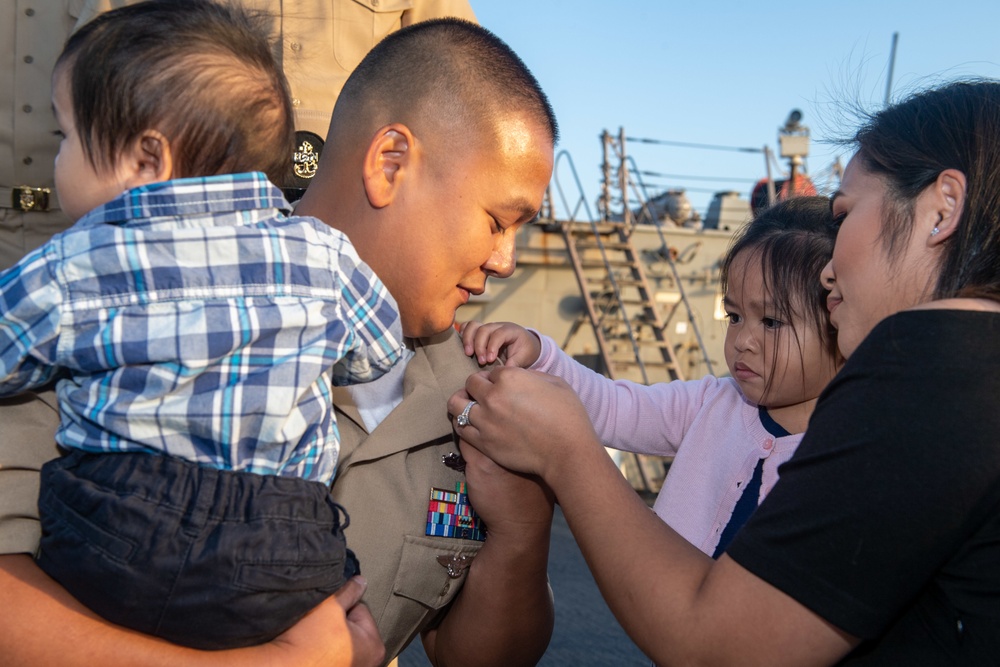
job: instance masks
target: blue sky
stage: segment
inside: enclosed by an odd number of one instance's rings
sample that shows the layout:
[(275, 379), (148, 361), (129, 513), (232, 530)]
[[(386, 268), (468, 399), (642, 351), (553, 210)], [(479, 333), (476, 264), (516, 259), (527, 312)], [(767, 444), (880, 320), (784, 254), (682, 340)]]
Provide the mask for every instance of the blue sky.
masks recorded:
[[(1000, 2), (993, 0), (934, 2), (915, 0), (817, 2), (681, 2), (666, 0), (469, 0), (480, 22), (510, 44), (536, 75), (553, 104), (563, 135), (556, 151), (566, 150), (577, 170), (592, 210), (599, 193), (602, 130), (638, 138), (732, 147), (777, 148), (777, 131), (793, 108), (800, 109), (812, 135), (807, 170), (818, 178), (839, 154), (846, 163), (846, 150), (822, 142), (856, 124), (845, 112), (854, 102), (879, 106), (885, 95), (893, 32), (898, 34), (893, 80), (893, 97), (929, 84), (961, 76), (1000, 77)], [(715, 190), (735, 190), (747, 195), (755, 180), (766, 175), (760, 154), (630, 143), (626, 144), (639, 169), (672, 176), (646, 178), (649, 186), (685, 188), (695, 209), (703, 214)], [(558, 176), (565, 189), (574, 191), (564, 157)]]

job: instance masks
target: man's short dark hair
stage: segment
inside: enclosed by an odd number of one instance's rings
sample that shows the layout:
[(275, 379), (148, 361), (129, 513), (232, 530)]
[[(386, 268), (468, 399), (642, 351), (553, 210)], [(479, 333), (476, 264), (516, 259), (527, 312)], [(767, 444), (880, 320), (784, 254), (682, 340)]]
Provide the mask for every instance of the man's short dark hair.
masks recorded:
[(501, 116), (513, 112), (524, 113), (544, 127), (554, 144), (558, 138), (558, 128), (551, 105), (532, 73), (508, 45), (490, 31), (472, 22), (454, 18), (442, 18), (418, 23), (390, 34), (375, 46), (352, 73), (341, 92), (334, 115), (334, 124), (340, 117), (355, 118), (382, 113), (393, 121), (403, 120), (408, 111), (440, 119), (444, 118), (457, 129), (468, 123), (484, 128)]
[(173, 153), (175, 177), (199, 176), (263, 170), (272, 181), (281, 182), (289, 170), (294, 142), (294, 124), (288, 84), (274, 56), (264, 21), (234, 5), (206, 0), (150, 0), (101, 14), (70, 37), (56, 65), (70, 84), (73, 118), (87, 157), (98, 171), (112, 166), (123, 150), (146, 130), (157, 130), (169, 140)]

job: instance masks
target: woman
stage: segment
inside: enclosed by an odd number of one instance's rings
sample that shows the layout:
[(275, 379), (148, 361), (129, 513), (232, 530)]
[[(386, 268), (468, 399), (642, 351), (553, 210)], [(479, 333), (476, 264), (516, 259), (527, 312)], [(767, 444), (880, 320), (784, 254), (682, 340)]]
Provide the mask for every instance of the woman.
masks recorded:
[(632, 639), (659, 664), (892, 664), (994, 664), (1000, 654), (1000, 463), (1000, 265), (1000, 82), (960, 82), (918, 94), (871, 117), (854, 137), (857, 150), (831, 203), (840, 228), (833, 257), (821, 274), (845, 366), (823, 393), (797, 453), (781, 470), (781, 480), (715, 564), (665, 525), (637, 498), (603, 450), (577, 398), (560, 379), (515, 368), (500, 368), (470, 377), (466, 389), (450, 398), (449, 409), (457, 416), (475, 399), (458, 432), (465, 440), (505, 466), (541, 476), (553, 489), (605, 598)]

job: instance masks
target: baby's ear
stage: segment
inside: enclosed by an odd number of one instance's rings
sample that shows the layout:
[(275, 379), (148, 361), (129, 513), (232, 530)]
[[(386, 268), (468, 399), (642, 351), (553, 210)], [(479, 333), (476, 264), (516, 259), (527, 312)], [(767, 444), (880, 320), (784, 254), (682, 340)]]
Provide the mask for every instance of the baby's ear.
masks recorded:
[(141, 185), (169, 180), (173, 177), (173, 163), (172, 152), (169, 140), (162, 134), (155, 130), (146, 130), (124, 151), (120, 166), (124, 169), (128, 188), (137, 187)]
[(364, 156), (363, 175), (366, 193), (369, 203), (375, 208), (382, 208), (391, 203), (400, 187), (413, 160), (413, 135), (407, 126), (397, 123), (393, 123), (379, 129), (372, 139)]

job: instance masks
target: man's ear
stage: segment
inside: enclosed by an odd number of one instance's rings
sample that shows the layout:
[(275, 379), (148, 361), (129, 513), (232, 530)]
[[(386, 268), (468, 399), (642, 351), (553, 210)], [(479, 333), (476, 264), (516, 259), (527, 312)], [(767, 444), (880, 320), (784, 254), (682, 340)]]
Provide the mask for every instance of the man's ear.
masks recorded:
[(951, 236), (957, 229), (963, 213), (967, 189), (967, 180), (965, 174), (957, 169), (950, 168), (941, 172), (935, 181), (930, 187), (933, 192), (933, 199), (937, 212), (937, 220), (930, 234), (929, 245), (935, 245), (940, 243)]
[(147, 184), (169, 180), (173, 177), (173, 160), (172, 151), (169, 140), (162, 134), (155, 130), (146, 130), (126, 148), (121, 157), (120, 166), (124, 171), (123, 178), (128, 188), (136, 187)]
[(398, 123), (394, 123), (378, 129), (364, 154), (363, 175), (366, 194), (369, 202), (373, 208), (383, 208), (392, 202), (408, 172), (413, 160), (413, 134), (407, 126)]

